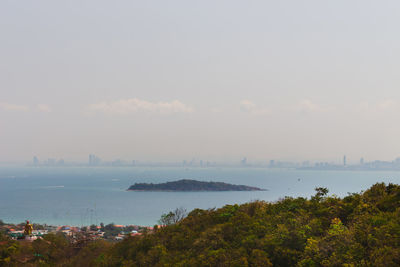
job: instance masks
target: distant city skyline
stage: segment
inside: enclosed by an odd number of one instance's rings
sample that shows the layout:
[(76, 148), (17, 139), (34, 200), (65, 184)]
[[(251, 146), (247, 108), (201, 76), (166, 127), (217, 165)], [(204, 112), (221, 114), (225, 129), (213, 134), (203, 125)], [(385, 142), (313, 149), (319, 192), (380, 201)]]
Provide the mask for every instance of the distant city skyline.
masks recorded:
[(167, 162), (194, 158), (212, 161), (240, 162), (245, 156), (248, 161), (303, 161), (342, 162), (345, 154), (349, 165), (359, 161), (362, 156), (366, 162), (376, 159), (388, 161), (400, 156), (400, 124), (396, 123), (400, 112), (400, 81), (398, 75), (400, 36), (400, 2), (391, 0), (385, 2), (340, 0), (327, 3), (316, 0), (306, 1), (196, 1), (123, 1), (115, 2), (99, 0), (57, 2), (45, 0), (41, 1), (0, 1), (0, 162), (31, 162), (32, 157), (70, 161), (86, 161), (89, 154), (99, 155), (104, 160), (124, 159)]
[(260, 160), (248, 161), (246, 156), (238, 161), (212, 161), (205, 159), (199, 159), (193, 158), (189, 160), (185, 159), (181, 161), (165, 161), (159, 162), (155, 161), (127, 160), (125, 159), (103, 160), (97, 155), (89, 153), (87, 162), (81, 161), (66, 161), (63, 159), (47, 158), (49, 159), (40, 160), (37, 156), (33, 156), (31, 163), (24, 162), (29, 166), (36, 166), (34, 167), (47, 166), (54, 167), (61, 166), (65, 167), (72, 166), (79, 166), (100, 167), (104, 166), (113, 167), (129, 167), (152, 166), (191, 167), (236, 167), (257, 167), (280, 168), (312, 169), (325, 170), (400, 170), (400, 156), (390, 161), (385, 161), (377, 159), (365, 162), (363, 156), (357, 161), (349, 163), (348, 164), (346, 155), (344, 155), (341, 162), (329, 161), (312, 161), (308, 160), (300, 162), (298, 161), (282, 161), (273, 159), (268, 161), (267, 160), (261, 161)]

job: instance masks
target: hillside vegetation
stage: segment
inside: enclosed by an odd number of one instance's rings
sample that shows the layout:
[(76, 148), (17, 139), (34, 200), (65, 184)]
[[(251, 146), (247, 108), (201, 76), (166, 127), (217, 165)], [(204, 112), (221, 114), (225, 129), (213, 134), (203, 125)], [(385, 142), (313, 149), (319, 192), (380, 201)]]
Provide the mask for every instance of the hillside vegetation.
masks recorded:
[[(41, 262), (42, 266), (59, 264), (65, 266), (400, 266), (400, 186), (391, 184), (376, 184), (362, 194), (351, 194), (343, 198), (327, 196), (328, 190), (324, 188), (317, 188), (316, 193), (311, 199), (287, 197), (274, 203), (256, 201), (241, 205), (228, 205), (218, 209), (205, 210), (197, 209), (189, 213), (184, 219), (140, 236), (129, 237), (118, 243), (95, 242), (76, 252), (61, 248), (69, 245), (60, 241), (62, 237), (32, 242), (32, 248), (23, 248), (45, 256), (29, 259), (32, 265)], [(21, 245), (13, 241), (0, 242), (0, 264), (17, 264), (18, 256), (21, 251)], [(168, 216), (174, 216), (173, 212)]]

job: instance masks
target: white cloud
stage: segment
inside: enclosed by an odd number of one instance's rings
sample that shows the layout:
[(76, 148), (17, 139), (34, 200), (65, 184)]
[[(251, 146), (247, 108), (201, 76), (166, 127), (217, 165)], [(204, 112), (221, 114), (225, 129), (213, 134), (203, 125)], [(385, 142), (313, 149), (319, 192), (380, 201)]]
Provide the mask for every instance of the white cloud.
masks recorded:
[(28, 111), (29, 109), (29, 107), (24, 105), (11, 104), (9, 103), (0, 102), (0, 108), (7, 111)]
[(399, 107), (397, 102), (393, 100), (383, 100), (375, 103), (365, 102), (360, 103), (357, 108), (359, 112), (371, 112), (375, 113), (380, 112), (392, 111)]
[(392, 110), (396, 108), (397, 108), (397, 103), (395, 101), (391, 100), (385, 100), (377, 103), (377, 108), (380, 110)]
[(308, 99), (303, 99), (296, 105), (294, 109), (297, 111), (306, 112), (323, 112), (328, 110), (329, 109), (316, 104), (310, 100)]
[(176, 113), (188, 113), (193, 112), (193, 108), (177, 100), (169, 102), (152, 102), (135, 98), (131, 98), (129, 99), (122, 99), (117, 101), (111, 102), (102, 102), (95, 104), (89, 105), (89, 110), (93, 111), (97, 111), (112, 114), (128, 114), (138, 112), (145, 112), (165, 114)]
[(264, 115), (269, 113), (269, 110), (265, 108), (261, 108), (257, 107), (257, 105), (251, 101), (245, 99), (240, 102), (240, 108), (243, 112), (247, 112), (252, 114), (255, 115)]
[(37, 107), (38, 110), (42, 112), (51, 112), (51, 108), (47, 105), (43, 104), (38, 104)]
[(240, 102), (240, 106), (243, 111), (253, 111), (256, 107), (256, 106), (252, 101), (248, 100), (243, 100)]

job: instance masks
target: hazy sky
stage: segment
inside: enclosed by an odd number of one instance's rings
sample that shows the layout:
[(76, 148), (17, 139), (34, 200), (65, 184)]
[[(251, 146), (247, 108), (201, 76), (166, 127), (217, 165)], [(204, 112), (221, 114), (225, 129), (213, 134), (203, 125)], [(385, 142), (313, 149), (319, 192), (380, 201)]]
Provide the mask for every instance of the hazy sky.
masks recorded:
[(306, 1), (210, 1), (121, 1), (39, 1), (23, 1), (1, 0), (0, 5), (0, 161), (29, 160), (36, 154), (41, 160), (54, 157), (69, 160), (86, 160), (89, 153), (94, 153), (104, 159), (125, 159), (174, 161), (183, 159), (234, 160), (247, 156), (248, 160), (340, 160), (345, 153), (350, 161), (382, 159), (390, 160), (400, 155), (400, 33), (400, 1)]

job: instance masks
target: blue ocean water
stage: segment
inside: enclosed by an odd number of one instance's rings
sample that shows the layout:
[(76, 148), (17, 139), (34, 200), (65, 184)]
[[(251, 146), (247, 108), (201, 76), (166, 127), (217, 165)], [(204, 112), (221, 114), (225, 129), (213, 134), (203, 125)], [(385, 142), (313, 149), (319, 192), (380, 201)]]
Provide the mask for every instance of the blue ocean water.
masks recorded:
[[(309, 197), (314, 194), (314, 187), (327, 187), (332, 195), (343, 196), (350, 192), (359, 192), (378, 182), (395, 183), (400, 183), (400, 172), (378, 171), (314, 171), (256, 168), (160, 168), (124, 167), (7, 167), (1, 166), (0, 171), (0, 219), (6, 222), (18, 223), (28, 219), (35, 223), (44, 223), (58, 225), (84, 225), (104, 223), (151, 225), (156, 224), (161, 215), (178, 207), (183, 207), (189, 211), (195, 208), (217, 208), (227, 204), (243, 203), (254, 200), (275, 201), (286, 196), (298, 196)], [(205, 181), (216, 181), (260, 187), (269, 191), (239, 192), (143, 192), (125, 191), (128, 187), (136, 182), (150, 182), (157, 183), (177, 180), (179, 179), (193, 179)]]

